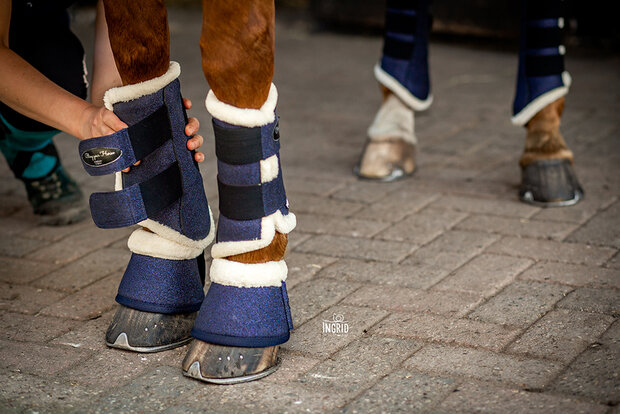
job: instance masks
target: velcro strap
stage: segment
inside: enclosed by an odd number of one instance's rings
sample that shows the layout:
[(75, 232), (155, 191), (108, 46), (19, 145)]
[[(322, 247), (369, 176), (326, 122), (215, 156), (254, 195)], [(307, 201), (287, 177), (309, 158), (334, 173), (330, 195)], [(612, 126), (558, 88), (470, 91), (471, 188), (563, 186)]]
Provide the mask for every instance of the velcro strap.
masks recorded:
[(411, 10), (415, 9), (415, 10), (419, 9), (419, 1), (415, 0), (387, 0), (387, 2), (386, 6), (388, 10), (390, 9)]
[(561, 74), (564, 70), (564, 59), (563, 55), (527, 55), (525, 63), (526, 67), (526, 77), (544, 76)]
[(413, 42), (409, 42), (397, 39), (386, 35), (383, 48), (383, 55), (397, 59), (410, 59), (412, 55), (414, 44)]
[(228, 164), (237, 165), (254, 163), (259, 161), (263, 158), (262, 153), (261, 127), (247, 128), (226, 128), (219, 125), (213, 121), (214, 133), (216, 140), (216, 155), (218, 159)]
[(537, 19), (559, 17), (564, 16), (565, 11), (563, 3), (561, 0), (528, 0), (526, 6), (526, 13), (527, 19)]
[(183, 192), (180, 169), (176, 162), (165, 170), (153, 177), (141, 183), (130, 186), (120, 191), (97, 193), (93, 193), (90, 198), (91, 215), (96, 225), (101, 228), (115, 228), (133, 225), (155, 215), (181, 197)]
[(221, 214), (230, 219), (237, 220), (252, 220), (268, 216), (286, 205), (286, 196), (281, 173), (277, 178), (269, 182), (256, 185), (242, 186), (237, 186), (224, 183), (218, 179), (219, 201), (219, 209)]
[(411, 34), (415, 33), (416, 29), (416, 24), (417, 20), (415, 15), (409, 14), (389, 12), (386, 15), (385, 30), (391, 32), (404, 33)]
[(93, 138), (81, 141), (79, 145), (80, 157), (85, 170), (91, 175), (96, 176), (110, 174), (127, 168), (151, 153), (173, 137), (167, 106), (164, 105), (139, 122), (127, 128), (106, 136)]
[(558, 27), (549, 28), (527, 27), (526, 46), (529, 49), (533, 49), (551, 47), (556, 47), (562, 44), (562, 30)]

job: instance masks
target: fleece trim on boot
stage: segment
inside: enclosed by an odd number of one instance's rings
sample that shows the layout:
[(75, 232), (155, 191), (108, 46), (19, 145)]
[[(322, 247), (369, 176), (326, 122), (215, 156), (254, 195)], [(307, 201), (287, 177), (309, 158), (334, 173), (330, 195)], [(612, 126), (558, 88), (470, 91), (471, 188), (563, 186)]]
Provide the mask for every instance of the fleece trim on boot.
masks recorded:
[(288, 269), (284, 260), (280, 261), (272, 261), (263, 263), (249, 264), (232, 261), (224, 259), (214, 259), (210, 268), (210, 278), (211, 282), (228, 286), (249, 288), (264, 287), (280, 287), (282, 282), (286, 280)]
[(433, 101), (433, 96), (429, 95), (424, 101), (416, 97), (406, 88), (392, 76), (381, 68), (380, 64), (376, 64), (374, 68), (374, 74), (377, 81), (391, 91), (397, 96), (408, 106), (415, 111), (423, 111), (429, 108)]
[(522, 126), (526, 125), (535, 115), (548, 105), (560, 98), (568, 94), (572, 79), (568, 71), (564, 71), (561, 75), (564, 86), (553, 89), (537, 97), (528, 104), (518, 113), (511, 117), (511, 121), (513, 125)]
[(275, 112), (278, 96), (277, 89), (272, 82), (267, 99), (260, 109), (255, 109), (239, 108), (220, 101), (215, 95), (211, 89), (208, 93), (205, 103), (207, 111), (215, 118), (232, 125), (247, 127), (256, 127), (268, 124), (275, 120)]

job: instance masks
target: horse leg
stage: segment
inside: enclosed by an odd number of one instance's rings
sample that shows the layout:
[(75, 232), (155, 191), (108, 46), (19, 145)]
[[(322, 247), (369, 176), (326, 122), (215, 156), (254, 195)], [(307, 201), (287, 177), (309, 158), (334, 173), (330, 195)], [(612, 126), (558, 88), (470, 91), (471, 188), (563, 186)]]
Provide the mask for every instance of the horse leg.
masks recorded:
[(564, 97), (568, 92), (571, 80), (569, 74), (564, 69), (564, 47), (561, 43), (561, 34), (564, 23), (561, 0), (549, 2), (522, 1), (523, 10), (521, 29), (521, 47), (519, 59), (519, 68), (512, 120), (514, 124), (525, 126), (527, 130), (525, 148), (520, 161), (522, 172), (522, 180), (519, 194), (521, 201), (542, 206), (563, 206), (575, 204), (583, 197), (583, 191), (572, 168), (573, 160), (573, 153), (567, 146), (559, 130), (560, 121), (564, 106)]
[[(108, 228), (139, 224), (140, 228), (132, 233), (127, 243), (132, 255), (120, 285), (116, 300), (120, 305), (106, 334), (106, 342), (109, 346), (141, 352), (153, 352), (176, 347), (191, 340), (190, 331), (203, 298), (204, 270), (204, 250), (213, 238), (213, 226), (198, 167), (194, 161), (192, 152), (187, 150), (187, 137), (184, 132), (187, 119), (182, 103), (179, 81), (180, 68), (177, 62), (169, 62), (169, 38), (166, 11), (163, 0), (148, 0), (137, 2), (105, 0), (104, 5), (110, 44), (123, 86), (110, 89), (104, 94), (104, 104), (130, 127), (109, 136), (89, 139), (79, 143), (84, 167), (91, 175), (116, 174), (115, 192), (93, 193), (90, 202), (93, 219), (99, 227)], [(129, 173), (120, 172), (130, 166)]]
[(353, 172), (361, 178), (385, 181), (390, 181), (412, 174), (415, 169), (415, 155), (417, 142), (414, 132), (414, 111), (422, 111), (428, 108), (432, 102), (428, 69), (428, 37), (429, 27), (428, 2), (422, 1), (406, 6), (404, 2), (388, 0), (387, 5), (383, 54), (379, 63), (375, 67), (374, 72), (383, 93), (383, 102), (373, 122), (368, 130), (368, 137), (358, 165)]
[(295, 216), (289, 212), (283, 185), (279, 155), (279, 134), (278, 119), (275, 113), (277, 94), (275, 87), (271, 82), (273, 77), (275, 12), (273, 0), (242, 0), (232, 3), (225, 0), (204, 0), (201, 44), (203, 72), (211, 88), (206, 101), (207, 110), (212, 114), (218, 162), (218, 176), (220, 216), (216, 242), (212, 249), (213, 262), (210, 271), (211, 283), (192, 332), (195, 338), (182, 364), (184, 374), (203, 381), (217, 383), (236, 383), (262, 378), (277, 369), (277, 347), (288, 340), (292, 325), (285, 283), (287, 268), (283, 259), (287, 243), (287, 235), (295, 227)]

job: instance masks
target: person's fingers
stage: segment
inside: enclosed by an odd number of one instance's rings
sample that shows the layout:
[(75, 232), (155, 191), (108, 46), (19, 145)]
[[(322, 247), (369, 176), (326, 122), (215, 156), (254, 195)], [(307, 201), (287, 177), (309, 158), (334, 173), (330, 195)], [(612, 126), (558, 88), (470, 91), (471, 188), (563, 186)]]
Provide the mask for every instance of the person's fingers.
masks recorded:
[(199, 128), (199, 122), (197, 118), (191, 117), (190, 117), (187, 124), (185, 128), (185, 134), (190, 137), (198, 132)]
[(192, 104), (191, 100), (187, 98), (183, 98), (183, 104), (186, 110), (187, 109), (191, 109), (192, 105)]
[(194, 137), (190, 138), (187, 142), (187, 146), (188, 150), (195, 150), (202, 146), (202, 145), (204, 141), (202, 136), (200, 135), (194, 135)]
[(205, 159), (205, 157), (203, 153), (198, 151), (196, 151), (194, 157), (195, 161), (199, 163), (203, 162)]
[(102, 115), (102, 119), (104, 124), (115, 132), (128, 127), (125, 123), (118, 118), (114, 113), (102, 107), (103, 112)]

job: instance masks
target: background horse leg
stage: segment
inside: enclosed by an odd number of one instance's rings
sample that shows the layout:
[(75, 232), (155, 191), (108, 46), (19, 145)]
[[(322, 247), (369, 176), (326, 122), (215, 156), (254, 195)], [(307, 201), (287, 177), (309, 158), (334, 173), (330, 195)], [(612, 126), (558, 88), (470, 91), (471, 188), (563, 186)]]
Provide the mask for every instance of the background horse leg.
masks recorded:
[(570, 75), (564, 69), (564, 47), (561, 42), (564, 23), (563, 14), (563, 2), (559, 0), (544, 2), (529, 0), (522, 0), (521, 43), (517, 88), (513, 108), (513, 124), (526, 126), (527, 134), (524, 152), (520, 160), (522, 179), (519, 195), (522, 201), (542, 206), (562, 206), (576, 204), (583, 196), (583, 191), (572, 168), (573, 155), (559, 132), (560, 120), (564, 105), (564, 97), (568, 92), (571, 81)]
[[(105, 0), (104, 5), (111, 49), (123, 86), (108, 90), (104, 96), (104, 104), (129, 125), (129, 129), (112, 135), (83, 141), (80, 145), (83, 161), (97, 158), (105, 162), (94, 166), (85, 163), (86, 170), (93, 175), (116, 173), (116, 192), (96, 193), (91, 197), (93, 219), (98, 226), (105, 228), (141, 224), (141, 228), (133, 232), (128, 242), (132, 255), (120, 285), (116, 299), (120, 306), (106, 334), (106, 341), (109, 346), (141, 352), (154, 352), (181, 345), (191, 340), (190, 331), (203, 298), (204, 270), (204, 249), (213, 240), (212, 223), (199, 170), (193, 159), (193, 153), (187, 150), (187, 137), (184, 132), (187, 118), (182, 105), (178, 78), (180, 66), (169, 61), (169, 38), (166, 9), (162, 0), (135, 1)], [(119, 172), (131, 165), (128, 173)], [(142, 161), (138, 166), (131, 166), (138, 160)], [(115, 158), (105, 159), (111, 153)]]
[[(286, 341), (292, 328), (285, 283), (286, 269), (283, 259), (287, 243), (287, 234), (295, 226), (295, 216), (289, 212), (282, 182), (279, 159), (279, 129), (275, 109), (278, 94), (271, 82), (274, 70), (274, 34), (275, 14), (273, 0), (246, 0), (235, 2), (223, 0), (204, 0), (201, 44), (203, 72), (211, 88), (207, 101), (207, 109), (213, 115), (220, 191), (220, 219), (216, 242), (212, 250), (211, 284), (192, 333), (195, 339), (183, 363), (183, 370), (186, 375), (208, 382), (225, 383), (241, 382), (259, 378), (273, 372), (276, 366), (278, 345)], [(254, 211), (248, 211), (247, 205), (255, 205)]]
[(414, 4), (404, 4), (407, 2), (387, 0), (387, 5), (383, 53), (380, 61), (375, 67), (374, 71), (383, 93), (383, 102), (368, 131), (368, 137), (358, 165), (353, 172), (361, 178), (385, 181), (391, 181), (412, 174), (415, 168), (415, 156), (417, 141), (414, 131), (414, 111), (422, 111), (428, 108), (432, 102), (428, 69), (428, 33), (430, 29), (427, 1), (421, 1)]

